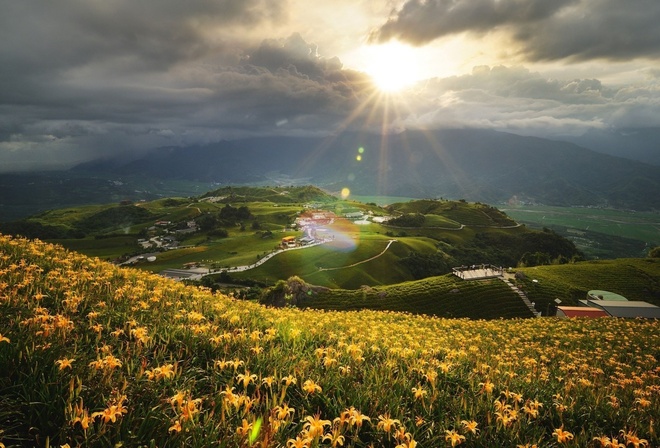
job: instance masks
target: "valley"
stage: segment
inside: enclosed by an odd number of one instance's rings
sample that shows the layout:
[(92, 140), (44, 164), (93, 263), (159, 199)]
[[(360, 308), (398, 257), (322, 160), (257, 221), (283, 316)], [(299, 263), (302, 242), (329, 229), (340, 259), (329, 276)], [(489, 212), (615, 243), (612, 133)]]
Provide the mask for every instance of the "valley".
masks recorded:
[(660, 214), (653, 212), (645, 212), (585, 207), (559, 207), (536, 205), (502, 205), (500, 209), (519, 222), (524, 223), (534, 228), (549, 228), (572, 241), (588, 259), (632, 257), (645, 256), (649, 249), (660, 244)]

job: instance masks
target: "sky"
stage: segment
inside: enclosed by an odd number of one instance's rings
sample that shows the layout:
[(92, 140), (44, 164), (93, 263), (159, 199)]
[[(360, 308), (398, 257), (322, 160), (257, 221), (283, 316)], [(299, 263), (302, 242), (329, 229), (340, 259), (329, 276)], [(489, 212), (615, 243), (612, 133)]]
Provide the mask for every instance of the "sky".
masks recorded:
[(449, 127), (478, 127), (551, 138), (581, 135), (591, 130), (660, 127), (660, 0), (339, 0), (320, 2), (297, 0), (0, 0), (0, 171), (65, 167), (94, 158), (167, 146), (185, 146), (253, 136), (286, 135), (332, 135), (349, 129), (382, 132)]

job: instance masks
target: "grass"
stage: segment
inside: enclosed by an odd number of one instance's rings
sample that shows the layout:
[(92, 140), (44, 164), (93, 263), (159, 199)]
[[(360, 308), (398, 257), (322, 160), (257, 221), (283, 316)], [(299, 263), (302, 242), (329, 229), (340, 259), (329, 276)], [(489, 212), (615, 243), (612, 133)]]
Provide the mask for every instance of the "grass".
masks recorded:
[(399, 238), (383, 253), (391, 238), (384, 235), (365, 233), (365, 234), (337, 236), (334, 242), (300, 250), (290, 251), (280, 254), (257, 268), (241, 273), (231, 274), (237, 278), (254, 278), (273, 283), (278, 280), (296, 275), (315, 285), (353, 289), (365, 285), (375, 285), (396, 283), (408, 280), (411, 275), (396, 261), (401, 257), (407, 255), (411, 250), (431, 252), (435, 250), (433, 241), (416, 238)]
[(512, 226), (517, 223), (498, 210), (490, 206), (479, 203), (470, 203), (462, 201), (415, 200), (405, 203), (397, 203), (390, 206), (391, 209), (399, 213), (420, 213), (426, 215), (432, 215), (441, 216), (445, 219), (458, 223), (470, 226), (485, 227)]
[[(337, 200), (314, 188), (226, 187), (197, 199), (178, 197), (162, 199), (114, 208), (117, 213), (111, 216), (123, 224), (127, 217), (144, 218), (143, 214), (118, 212), (139, 208), (148, 211), (148, 218), (113, 229), (102, 227), (105, 206), (91, 206), (47, 212), (33, 219), (45, 223), (75, 227), (81, 222), (102, 228), (99, 235), (111, 238), (55, 240), (71, 249), (102, 258), (117, 258), (128, 253), (138, 254), (143, 249), (127, 241), (127, 233), (137, 240), (159, 219), (182, 223), (206, 213), (216, 214), (230, 202), (236, 208), (246, 205), (259, 223), (259, 232), (252, 229), (252, 221), (244, 222), (245, 230), (240, 231), (238, 227), (227, 228), (228, 238), (210, 237), (206, 231), (180, 238), (181, 245), (195, 247), (170, 251), (157, 256), (156, 262), (140, 264), (139, 268), (156, 272), (171, 268), (181, 268), (188, 262), (201, 262), (210, 267), (218, 268), (251, 265), (274, 250), (283, 236), (301, 234), (284, 231), (309, 202), (291, 202), (298, 200), (316, 198), (324, 208), (335, 212), (338, 216), (358, 210), (379, 215), (386, 214), (425, 213), (425, 227), (390, 227), (373, 223), (359, 226), (339, 218), (329, 230), (336, 236), (336, 242), (322, 247), (281, 254), (257, 269), (235, 275), (270, 283), (296, 275), (317, 285), (348, 289), (397, 283), (447, 271), (448, 264), (436, 269), (422, 270), (419, 265), (403, 265), (412, 253), (430, 258), (435, 254), (444, 259), (451, 258), (451, 263), (489, 262), (514, 266), (525, 252), (534, 253), (542, 244), (531, 240), (525, 247), (522, 240), (532, 232), (524, 227), (512, 227), (516, 223), (496, 209), (485, 204), (454, 201), (419, 200), (393, 204), (386, 210), (373, 205), (349, 200)], [(385, 253), (377, 258), (391, 237), (399, 240)], [(261, 238), (266, 231), (274, 232), (271, 238)], [(318, 268), (333, 268), (329, 272)]]
[[(660, 439), (654, 425), (660, 420), (660, 373), (657, 362), (660, 334), (658, 321), (614, 319), (574, 320), (536, 319), (475, 320), (434, 318), (391, 311), (327, 311), (268, 308), (184, 285), (132, 269), (124, 269), (44, 243), (0, 236), (0, 312), (4, 319), (0, 337), (0, 442), (5, 446), (73, 446), (302, 447), (525, 446), (601, 447), (613, 441), (624, 446), (658, 446)], [(416, 283), (405, 288), (419, 288), (433, 298), (433, 284)], [(457, 297), (473, 285), (459, 283)], [(453, 279), (443, 278), (443, 289), (452, 286)], [(391, 286), (385, 299), (397, 294)], [(491, 298), (491, 306), (498, 306), (499, 299)]]
[(384, 206), (395, 203), (402, 203), (417, 199), (416, 198), (393, 196), (380, 196), (358, 195), (351, 195), (351, 198), (356, 201), (367, 204), (368, 203), (374, 203), (380, 206)]

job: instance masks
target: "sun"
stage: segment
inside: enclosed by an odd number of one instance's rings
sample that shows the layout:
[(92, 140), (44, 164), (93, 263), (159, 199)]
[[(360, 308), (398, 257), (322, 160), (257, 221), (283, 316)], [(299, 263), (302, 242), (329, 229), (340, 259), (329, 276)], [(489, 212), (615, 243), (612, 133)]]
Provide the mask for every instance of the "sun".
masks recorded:
[(422, 78), (419, 67), (419, 58), (416, 49), (398, 42), (393, 41), (385, 44), (377, 45), (371, 45), (363, 47), (363, 59), (362, 63), (364, 70), (371, 78), (376, 87), (382, 91), (387, 92), (398, 92), (412, 85)]

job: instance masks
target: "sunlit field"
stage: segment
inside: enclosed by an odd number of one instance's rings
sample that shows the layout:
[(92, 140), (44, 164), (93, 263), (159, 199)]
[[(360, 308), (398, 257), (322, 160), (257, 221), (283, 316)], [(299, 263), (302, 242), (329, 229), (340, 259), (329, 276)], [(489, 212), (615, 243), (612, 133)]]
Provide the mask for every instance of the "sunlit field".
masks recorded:
[(520, 206), (518, 207), (503, 207), (502, 209), (506, 214), (519, 221), (534, 223), (538, 225), (559, 225), (577, 229), (590, 230), (610, 235), (620, 236), (656, 244), (660, 241), (658, 235), (658, 226), (660, 222), (660, 216), (654, 212), (641, 212), (606, 209), (571, 207), (531, 206)]
[(437, 447), (462, 445), (472, 447), (643, 447), (660, 445), (657, 429), (660, 418), (660, 324), (656, 321), (612, 319), (579, 320), (533, 319), (490, 320), (444, 319), (390, 312), (330, 312), (269, 308), (176, 283), (145, 272), (121, 268), (44, 243), (0, 236), (0, 367), (0, 447), (20, 446), (279, 447)]

